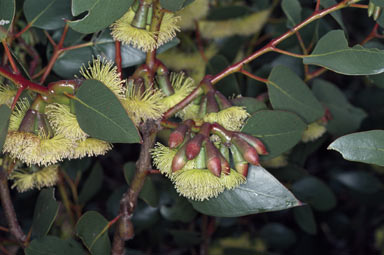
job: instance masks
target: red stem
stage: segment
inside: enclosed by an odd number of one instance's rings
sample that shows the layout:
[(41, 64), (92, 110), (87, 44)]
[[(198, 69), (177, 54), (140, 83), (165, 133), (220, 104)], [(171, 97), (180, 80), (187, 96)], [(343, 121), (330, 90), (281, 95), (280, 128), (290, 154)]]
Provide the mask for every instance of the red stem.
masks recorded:
[(115, 41), (115, 61), (117, 68), (118, 71), (120, 75), (120, 78), (123, 78), (121, 77), (122, 73), (122, 64), (121, 47), (121, 42), (119, 41)]
[(2, 43), (7, 57), (14, 72), (16, 73), (20, 73), (20, 72), (13, 58), (11, 53), (5, 40), (2, 40)]

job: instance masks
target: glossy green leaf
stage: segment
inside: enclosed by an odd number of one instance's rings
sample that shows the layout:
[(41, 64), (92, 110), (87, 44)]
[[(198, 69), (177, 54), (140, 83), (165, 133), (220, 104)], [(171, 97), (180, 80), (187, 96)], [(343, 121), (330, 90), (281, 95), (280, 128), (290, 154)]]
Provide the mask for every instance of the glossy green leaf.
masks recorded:
[[(157, 207), (158, 205), (158, 193), (154, 184), (152, 181), (151, 176), (147, 176), (145, 180), (144, 184), (139, 194), (139, 197), (143, 200), (149, 205), (153, 207)], [(126, 182), (130, 185), (135, 173), (136, 165), (134, 162), (129, 162), (124, 165), (124, 174)]]
[(288, 209), (297, 206), (301, 205), (301, 202), (295, 198), (293, 194), (287, 189), (274, 177), (270, 173), (260, 166), (256, 166), (250, 165), (246, 184), (241, 185), (233, 190), (226, 190), (217, 197), (200, 202), (196, 201), (190, 201), (195, 209), (204, 214), (220, 217), (237, 217), (252, 214)]
[(293, 210), (294, 218), (296, 222), (302, 230), (309, 234), (314, 235), (317, 233), (317, 227), (313, 212), (310, 206), (306, 205), (302, 206), (293, 208)]
[(288, 27), (292, 28), (293, 27), (299, 23), (300, 23), (301, 19), (301, 16), (302, 8), (299, 1), (297, 0), (283, 0), (281, 4), (282, 9), (284, 13), (287, 17), (288, 21), (287, 22)]
[(238, 97), (231, 100), (232, 104), (238, 106), (244, 106), (247, 112), (251, 114), (253, 114), (258, 111), (267, 109), (267, 108), (266, 104), (260, 101), (255, 98), (251, 97)]
[(100, 189), (101, 189), (103, 181), (103, 171), (102, 167), (100, 163), (96, 163), (91, 170), (91, 171), (80, 191), (79, 196), (79, 203), (82, 204), (86, 204), (93, 196), (97, 194)]
[(32, 234), (37, 237), (41, 237), (47, 235), (58, 213), (59, 208), (59, 204), (56, 200), (54, 196), (54, 188), (49, 188), (41, 190), (36, 202), (34, 212), (32, 227)]
[(35, 27), (48, 30), (52, 30), (64, 27), (65, 23), (65, 20), (69, 20), (72, 18), (70, 10), (70, 1), (56, 0), (26, 0), (23, 7), (25, 16), (28, 23)]
[(68, 22), (70, 27), (75, 30), (81, 33), (87, 34), (96, 32), (105, 28), (112, 24), (116, 20), (123, 16), (126, 13), (133, 2), (133, 0), (72, 0), (72, 14), (75, 16), (79, 15), (85, 12), (88, 12), (85, 16), (78, 20)]
[(271, 103), (274, 109), (291, 111), (297, 114), (301, 117), (308, 123), (313, 122), (323, 116), (324, 110), (321, 104), (320, 104), (306, 84), (294, 73), (288, 68), (284, 66), (275, 66), (272, 70), (268, 79), (268, 92)]
[(10, 119), (11, 111), (9, 107), (7, 105), (3, 104), (1, 105), (0, 106), (0, 151), (1, 151), (5, 141), (8, 129), (9, 119)]
[(292, 190), (295, 195), (302, 201), (307, 203), (317, 210), (322, 211), (328, 211), (336, 206), (336, 198), (334, 194), (330, 188), (321, 180), (315, 177), (307, 176), (294, 183), (292, 186)]
[(74, 100), (77, 120), (81, 128), (92, 137), (111, 142), (118, 143), (137, 143), (141, 141), (141, 139), (137, 129), (130, 118), (115, 94), (101, 82), (96, 80), (85, 80), (76, 93), (76, 97)]
[(328, 149), (335, 150), (341, 153), (343, 157), (347, 160), (379, 165), (384, 167), (384, 130), (374, 130), (368, 131), (355, 133), (343, 136), (337, 139), (329, 145)]
[(360, 126), (362, 121), (366, 118), (367, 115), (365, 111), (361, 109), (350, 104), (344, 93), (337, 87), (333, 84), (329, 82), (322, 80), (315, 80), (313, 84), (312, 90), (315, 95), (327, 108), (330, 112), (332, 117), (327, 124), (326, 129), (332, 134), (338, 136), (353, 132), (357, 130)]
[[(335, 11), (329, 14), (336, 20), (336, 21), (344, 31), (347, 31), (344, 24), (340, 11)], [(334, 0), (321, 0), (320, 3), (320, 5), (324, 8), (328, 8), (338, 3)]]
[(76, 235), (81, 239), (83, 243), (91, 253), (93, 255), (101, 255), (110, 254), (111, 248), (111, 244), (110, 240), (108, 236), (108, 222), (102, 215), (97, 212), (93, 211), (89, 211), (82, 215), (82, 216), (79, 220), (76, 225)]
[[(236, 79), (235, 75), (232, 74), (219, 81), (216, 86), (217, 89), (226, 96), (231, 96), (235, 95), (240, 94), (240, 90), (239, 85)], [(217, 74), (230, 65), (228, 61), (224, 56), (220, 55), (217, 55), (212, 58), (208, 62), (206, 70), (207, 74), (211, 74), (213, 75)]]
[(294, 232), (292, 230), (285, 226), (279, 223), (267, 223), (260, 231), (260, 237), (267, 243), (268, 247), (279, 250), (283, 250), (288, 248), (293, 245), (296, 241), (296, 236)]
[(13, 21), (15, 13), (16, 5), (15, 0), (4, 0), (0, 1), (0, 41), (6, 38), (7, 37), (7, 33)]
[(304, 64), (316, 65), (324, 67), (338, 73), (349, 75), (367, 75), (378, 74), (384, 72), (384, 51), (377, 49), (370, 49), (357, 45), (351, 48), (348, 47), (348, 43), (343, 30), (334, 30), (329, 32), (320, 39), (317, 44), (311, 55), (303, 58)]
[(383, 188), (383, 183), (382, 185), (381, 181), (372, 174), (368, 172), (358, 171), (349, 171), (347, 172), (342, 172), (335, 175), (334, 178), (341, 183), (347, 187), (353, 190), (366, 194), (372, 194), (377, 192)]
[(53, 236), (46, 236), (37, 239), (33, 239), (29, 246), (25, 250), (25, 254), (28, 255), (66, 255), (70, 254), (71, 255), (85, 255), (87, 254), (83, 248), (79, 243), (72, 239), (63, 240), (57, 237)]
[(269, 155), (262, 159), (267, 159), (275, 157), (290, 149), (300, 141), (303, 133), (306, 128), (306, 124), (295, 114), (290, 112), (266, 110), (261, 110), (251, 116), (241, 131), (252, 135), (262, 140), (267, 149)]

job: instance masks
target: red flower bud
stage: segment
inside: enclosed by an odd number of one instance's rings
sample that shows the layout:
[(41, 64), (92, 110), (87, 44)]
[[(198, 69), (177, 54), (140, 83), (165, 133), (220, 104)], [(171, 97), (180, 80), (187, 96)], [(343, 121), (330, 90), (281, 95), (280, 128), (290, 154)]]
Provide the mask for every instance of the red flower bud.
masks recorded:
[(220, 177), (222, 169), (221, 164), (220, 155), (219, 157), (220, 153), (218, 150), (209, 139), (208, 137), (205, 141), (206, 159), (206, 163), (207, 167), (214, 176)]
[(257, 138), (251, 135), (246, 134), (241, 132), (237, 132), (235, 135), (244, 140), (248, 143), (253, 147), (254, 147), (259, 155), (267, 155), (268, 153), (263, 143)]
[(206, 112), (208, 113), (217, 112), (219, 111), (219, 105), (217, 103), (214, 94), (216, 93), (213, 91), (209, 91), (206, 96), (207, 100)]
[(184, 140), (186, 134), (194, 124), (194, 121), (190, 119), (188, 120), (178, 126), (170, 135), (168, 142), (168, 144), (170, 148), (175, 148), (181, 144)]
[(236, 146), (246, 161), (254, 165), (258, 165), (259, 163), (259, 157), (255, 148), (252, 147), (252, 146), (242, 139), (236, 136), (233, 136), (231, 140), (231, 143)]
[(205, 136), (199, 133), (197, 133), (186, 145), (186, 156), (188, 160), (194, 159), (199, 153), (202, 145), (202, 143), (205, 138)]
[(233, 144), (232, 144), (230, 148), (231, 150), (234, 163), (236, 171), (243, 175), (245, 177), (247, 177), (248, 171), (248, 161), (247, 163), (242, 155), (242, 154), (237, 147)]

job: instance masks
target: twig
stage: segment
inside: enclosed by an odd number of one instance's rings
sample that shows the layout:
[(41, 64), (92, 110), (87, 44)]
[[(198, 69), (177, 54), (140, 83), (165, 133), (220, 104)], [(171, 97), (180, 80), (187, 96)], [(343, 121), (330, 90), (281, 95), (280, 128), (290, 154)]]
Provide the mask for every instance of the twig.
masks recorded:
[(124, 254), (124, 242), (134, 237), (134, 231), (133, 226), (131, 220), (137, 201), (138, 197), (143, 185), (149, 169), (151, 169), (151, 160), (149, 151), (153, 146), (155, 141), (156, 133), (159, 129), (159, 125), (154, 122), (146, 122), (140, 129), (143, 136), (143, 141), (138, 162), (136, 164), (137, 167), (135, 175), (127, 192), (123, 196), (120, 202), (120, 219), (118, 220), (113, 242), (112, 255), (120, 255)]
[(5, 52), (9, 62), (11, 66), (13, 71), (18, 74), (19, 72), (20, 74), (20, 72), (12, 56), (8, 46), (5, 40), (2, 40), (2, 42), (4, 49)]
[(17, 219), (10, 195), (7, 178), (7, 174), (4, 170), (2, 166), (0, 166), (0, 195), (2, 207), (5, 215), (5, 217), (9, 227), (9, 231), (11, 234), (17, 241), (20, 245), (24, 246), (24, 242), (26, 241), (26, 237), (21, 228)]
[(117, 68), (119, 75), (120, 73), (120, 78), (123, 78), (121, 77), (122, 73), (122, 64), (121, 47), (121, 42), (119, 41), (115, 41), (115, 61)]

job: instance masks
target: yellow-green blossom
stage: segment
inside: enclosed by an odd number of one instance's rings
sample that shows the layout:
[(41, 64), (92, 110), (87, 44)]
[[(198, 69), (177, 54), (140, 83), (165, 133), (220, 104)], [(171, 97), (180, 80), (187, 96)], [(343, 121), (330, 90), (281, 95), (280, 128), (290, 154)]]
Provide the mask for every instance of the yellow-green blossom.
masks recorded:
[(78, 142), (71, 151), (70, 156), (69, 154), (68, 158), (79, 158), (96, 156), (103, 155), (108, 152), (112, 148), (112, 144), (108, 143), (108, 142), (93, 138), (86, 138), (86, 139), (82, 141), (78, 141)]
[(20, 192), (24, 192), (35, 188), (40, 189), (44, 187), (48, 187), (53, 186), (57, 183), (58, 179), (58, 165), (51, 165), (35, 171), (31, 169), (17, 170), (13, 171), (9, 177), (10, 180), (13, 180), (12, 188), (16, 188)]
[(304, 142), (308, 142), (313, 141), (321, 137), (326, 131), (326, 130), (325, 126), (318, 123), (319, 122), (314, 122), (310, 124), (309, 124), (303, 134), (301, 140)]
[(5, 104), (10, 107), (11, 106), (15, 95), (16, 95), (17, 92), (18, 91), (10, 86), (4, 85), (0, 83), (0, 105), (3, 104)]
[(204, 116), (203, 119), (206, 122), (212, 123), (216, 122), (223, 126), (225, 129), (233, 131), (238, 131), (242, 128), (245, 123), (246, 119), (250, 116), (248, 112), (243, 108), (245, 107), (236, 106), (232, 106), (230, 107), (215, 113), (209, 113)]

